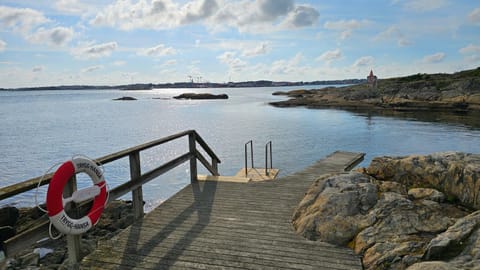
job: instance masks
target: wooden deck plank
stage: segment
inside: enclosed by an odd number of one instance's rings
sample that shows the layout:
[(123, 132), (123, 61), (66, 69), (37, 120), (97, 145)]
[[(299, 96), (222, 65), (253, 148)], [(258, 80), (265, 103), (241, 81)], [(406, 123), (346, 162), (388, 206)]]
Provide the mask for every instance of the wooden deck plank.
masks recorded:
[(291, 217), (295, 208), (312, 182), (322, 174), (343, 171), (352, 167), (364, 155), (356, 153), (336, 152), (296, 173), (278, 179), (274, 181), (241, 183), (212, 181), (196, 182), (187, 186), (151, 212), (115, 237), (100, 243), (98, 249), (82, 260), (80, 269), (362, 269), (360, 259), (351, 250), (321, 242), (308, 241), (294, 232), (291, 223)]
[[(266, 171), (265, 168), (251, 168), (245, 169), (247, 168), (243, 168), (239, 170), (235, 176), (236, 177), (245, 177), (251, 179), (251, 181), (266, 181), (273, 180), (276, 178), (279, 173), (279, 169), (275, 169), (273, 168)], [(245, 172), (247, 172), (246, 176)]]

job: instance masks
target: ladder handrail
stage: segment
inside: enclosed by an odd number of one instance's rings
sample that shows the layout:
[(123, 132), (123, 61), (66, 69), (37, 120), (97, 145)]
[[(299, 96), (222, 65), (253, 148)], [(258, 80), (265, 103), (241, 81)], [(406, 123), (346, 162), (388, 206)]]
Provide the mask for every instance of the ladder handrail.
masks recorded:
[(249, 140), (249, 141), (245, 143), (245, 177), (249, 176), (248, 175), (248, 163), (247, 152), (247, 148), (248, 144), (250, 144), (251, 162), (251, 167), (254, 168), (253, 148), (253, 140)]
[[(265, 148), (265, 175), (269, 176), (268, 167), (268, 157), (270, 157), (270, 169), (273, 169), (272, 156), (272, 141), (270, 141), (266, 143)], [(270, 151), (267, 150), (269, 149)], [(271, 155), (268, 155), (269, 154)]]

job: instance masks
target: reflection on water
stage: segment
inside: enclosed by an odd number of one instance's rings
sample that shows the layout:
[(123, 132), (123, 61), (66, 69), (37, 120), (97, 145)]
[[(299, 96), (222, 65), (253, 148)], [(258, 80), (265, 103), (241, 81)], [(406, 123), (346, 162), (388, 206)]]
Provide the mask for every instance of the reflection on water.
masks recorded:
[(466, 113), (454, 112), (450, 113), (446, 112), (418, 111), (409, 111), (374, 110), (370, 111), (351, 111), (357, 114), (368, 118), (376, 116), (389, 117), (408, 120), (413, 121), (420, 121), (434, 123), (438, 123), (457, 126), (461, 126), (467, 128), (476, 129), (480, 129), (480, 112), (470, 112)]

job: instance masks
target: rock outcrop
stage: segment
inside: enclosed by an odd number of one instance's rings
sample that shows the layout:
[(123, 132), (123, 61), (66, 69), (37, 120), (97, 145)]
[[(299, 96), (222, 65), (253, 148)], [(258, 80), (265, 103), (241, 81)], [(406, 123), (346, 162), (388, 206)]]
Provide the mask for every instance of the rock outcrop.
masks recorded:
[(124, 97), (117, 98), (112, 100), (117, 101), (132, 101), (137, 100), (136, 98), (127, 96), (122, 96)]
[(451, 152), (446, 152), (422, 156), (420, 155), (415, 155), (404, 157), (380, 157), (374, 158), (366, 170), (366, 173), (380, 180), (391, 180), (403, 184), (409, 188), (416, 187), (432, 187), (442, 192), (446, 195), (448, 200), (453, 201), (457, 200), (465, 206), (479, 210), (480, 208), (480, 155)]
[[(467, 199), (469, 195), (460, 200), (455, 200), (450, 189), (443, 188), (464, 184), (468, 186), (480, 177), (479, 155), (459, 153), (440, 153), (431, 155), (394, 158), (386, 157), (374, 159), (369, 167), (361, 169), (356, 172), (323, 176), (314, 182), (295, 211), (292, 222), (297, 232), (309, 239), (327, 242), (351, 247), (357, 254), (361, 255), (365, 269), (473, 269), (473, 265), (480, 265), (480, 211), (472, 212), (474, 208), (466, 208), (462, 205), (475, 206), (474, 200)], [(452, 173), (449, 168), (455, 172), (462, 171), (464, 173)], [(458, 206), (457, 202), (468, 202)], [(468, 188), (457, 187), (460, 191)], [(420, 181), (428, 178), (428, 182)], [(404, 162), (406, 159), (414, 162)], [(464, 177), (462, 182), (459, 177)]]
[(193, 99), (197, 100), (212, 99), (228, 99), (228, 95), (226, 94), (221, 94), (215, 95), (217, 94), (203, 93), (183, 93), (183, 94), (176, 96), (175, 96), (172, 98), (179, 99)]
[(468, 70), (452, 74), (418, 74), (405, 77), (379, 80), (377, 87), (372, 87), (367, 84), (362, 84), (338, 88), (334, 87), (308, 91), (298, 90), (285, 93), (275, 92), (276, 95), (286, 94), (290, 99), (285, 101), (280, 101), (269, 103), (273, 106), (282, 107), (305, 106), (311, 108), (339, 108), (356, 110), (361, 109), (369, 109), (407, 111), (425, 110), (432, 111), (452, 111), (457, 112), (480, 111), (480, 68)]

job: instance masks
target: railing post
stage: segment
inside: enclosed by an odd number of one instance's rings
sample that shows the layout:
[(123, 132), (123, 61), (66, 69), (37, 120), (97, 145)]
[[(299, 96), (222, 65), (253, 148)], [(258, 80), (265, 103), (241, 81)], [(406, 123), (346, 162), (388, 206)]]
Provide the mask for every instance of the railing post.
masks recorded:
[(248, 141), (245, 145), (245, 177), (249, 176), (248, 175), (248, 166), (247, 151), (247, 147)]
[[(132, 203), (134, 216), (135, 220), (142, 218), (144, 214), (143, 195), (142, 185), (132, 191)], [(140, 157), (139, 151), (135, 151), (129, 155), (130, 171), (131, 180), (137, 178), (141, 176), (141, 172)]]
[(267, 176), (269, 175), (268, 168), (268, 142), (265, 147), (265, 175)]
[(190, 169), (191, 183), (193, 183), (197, 181), (197, 166), (196, 147), (196, 140), (195, 131), (192, 131), (189, 135), (189, 152), (192, 156), (190, 159)]
[[(77, 269), (79, 263), (81, 259), (81, 235), (67, 235), (66, 238), (67, 240), (68, 258), (69, 269)], [(67, 183), (64, 189), (64, 196), (69, 197), (77, 190), (76, 178), (75, 174)], [(67, 205), (66, 211), (73, 209)]]
[(251, 165), (253, 170), (254, 166), (253, 149), (253, 140), (251, 140), (246, 143), (245, 144), (245, 177), (249, 176), (248, 175), (248, 167), (247, 150), (247, 145), (250, 144), (251, 160)]
[(269, 174), (268, 169), (268, 155), (270, 155), (270, 169), (273, 169), (272, 158), (272, 142), (270, 141), (266, 144), (265, 149), (265, 173), (268, 177)]
[(216, 158), (212, 158), (212, 167), (214, 170), (216, 174), (214, 175), (219, 175), (218, 166), (218, 160)]
[(272, 147), (272, 143), (271, 141), (269, 142), (270, 146), (270, 169), (273, 169), (273, 162)]

